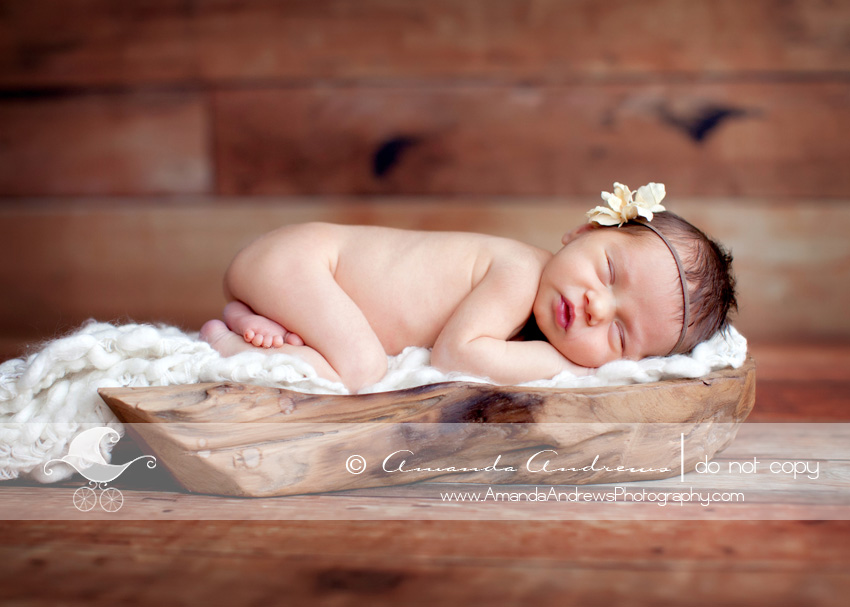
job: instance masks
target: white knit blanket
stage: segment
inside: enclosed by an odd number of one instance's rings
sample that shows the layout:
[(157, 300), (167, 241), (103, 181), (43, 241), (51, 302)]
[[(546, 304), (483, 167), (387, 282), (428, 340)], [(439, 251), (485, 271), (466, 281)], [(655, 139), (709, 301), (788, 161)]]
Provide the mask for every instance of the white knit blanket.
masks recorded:
[[(96, 392), (101, 387), (161, 386), (225, 380), (285, 388), (308, 393), (347, 394), (343, 385), (319, 378), (311, 366), (297, 358), (282, 354), (269, 355), (261, 351), (241, 353), (225, 359), (203, 341), (174, 327), (131, 324), (118, 326), (90, 321), (72, 334), (49, 342), (36, 353), (0, 364), (0, 479), (12, 479), (22, 475), (45, 483), (60, 480), (72, 474), (56, 468), (51, 476), (44, 475), (43, 466), (48, 460), (66, 455), (71, 440), (82, 431), (95, 426), (109, 426), (123, 434), (123, 427)], [(666, 379), (700, 377), (720, 368), (741, 366), (746, 358), (746, 340), (733, 328), (698, 345), (691, 354), (648, 358), (638, 361), (619, 360), (602, 366), (594, 376), (577, 377), (565, 372), (550, 380), (530, 382), (525, 386), (569, 388), (652, 382)], [(383, 379), (363, 392), (388, 391), (447, 381), (488, 381), (456, 373), (445, 374), (429, 366), (430, 350), (412, 347), (389, 359), (389, 371)]]

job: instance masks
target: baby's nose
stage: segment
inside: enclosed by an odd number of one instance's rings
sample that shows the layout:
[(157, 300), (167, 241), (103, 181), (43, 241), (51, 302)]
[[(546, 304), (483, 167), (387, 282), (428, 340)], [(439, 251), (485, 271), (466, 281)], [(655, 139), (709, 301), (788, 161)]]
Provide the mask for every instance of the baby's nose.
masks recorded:
[(588, 291), (585, 296), (586, 300), (586, 305), (587, 325), (594, 326), (609, 320), (613, 310), (613, 301), (611, 296), (603, 291)]

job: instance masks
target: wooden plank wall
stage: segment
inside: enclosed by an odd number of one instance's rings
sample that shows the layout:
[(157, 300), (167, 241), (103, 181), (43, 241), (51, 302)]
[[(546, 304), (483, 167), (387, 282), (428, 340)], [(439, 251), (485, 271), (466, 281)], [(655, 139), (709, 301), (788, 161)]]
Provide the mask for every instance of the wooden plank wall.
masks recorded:
[(571, 0), (245, 0), (3, 0), (0, 4), (0, 340), (8, 353), (24, 341), (48, 337), (91, 317), (172, 322), (194, 330), (223, 304), (218, 278), (235, 250), (260, 232), (284, 222), (318, 219), (444, 229), (471, 229), (518, 237), (550, 249), (615, 180), (635, 185), (657, 180), (667, 183), (670, 206), (731, 246), (737, 261), (742, 307), (737, 325), (754, 339), (849, 339), (850, 195), (850, 3), (821, 0)]

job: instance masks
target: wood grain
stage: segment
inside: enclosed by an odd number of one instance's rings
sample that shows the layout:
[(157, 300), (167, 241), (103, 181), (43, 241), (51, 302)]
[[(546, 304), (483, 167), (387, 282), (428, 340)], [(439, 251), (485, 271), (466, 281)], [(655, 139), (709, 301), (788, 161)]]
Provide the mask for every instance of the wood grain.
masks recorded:
[[(846, 540), (850, 531), (845, 520), (815, 525), (798, 522), (570, 522), (495, 523), (491, 522), (330, 522), (277, 524), (235, 521), (201, 522), (48, 522), (0, 523), (5, 540), (0, 550), (0, 598), (25, 604), (78, 603), (109, 605), (123, 602), (259, 604), (285, 596), (288, 605), (422, 605), (426, 604), (563, 605), (565, 601), (588, 605), (709, 605), (842, 606), (850, 584), (846, 571), (850, 561)], [(122, 583), (104, 584), (104, 579), (120, 579)]]
[(84, 95), (74, 96), (52, 95), (0, 100), (0, 196), (46, 195), (167, 194), (208, 192), (211, 185), (211, 167), (207, 152), (208, 131), (203, 99), (193, 93), (135, 93), (131, 94)]
[[(519, 525), (445, 521), (424, 526), (402, 521), (368, 522), (340, 521), (308, 522), (290, 525), (269, 525), (240, 521), (210, 521), (194, 525), (165, 521), (80, 522), (69, 526), (56, 521), (35, 522), (24, 527), (2, 520), (6, 548), (21, 547), (32, 541), (68, 551), (80, 542), (95, 547), (137, 545), (139, 550), (173, 554), (175, 537), (188, 528), (193, 528), (192, 538), (187, 540), (186, 548), (193, 547), (208, 555), (229, 553), (246, 556), (254, 550), (271, 559), (302, 558), (308, 555), (367, 559), (381, 557), (404, 559), (425, 558), (450, 562), (454, 559), (494, 559), (508, 561), (525, 558), (548, 559), (599, 568), (608, 564), (641, 561), (650, 568), (665, 568), (681, 559), (682, 563), (702, 563), (708, 568), (727, 570), (748, 564), (753, 570), (772, 567), (791, 570), (810, 565), (825, 571), (839, 568), (850, 559), (850, 549), (846, 542), (850, 521), (829, 521), (819, 525), (796, 521), (715, 521), (696, 525), (686, 521), (622, 522), (577, 522), (566, 525), (551, 521)], [(491, 529), (502, 529), (505, 533), (487, 534)], [(428, 528), (435, 530), (426, 537), (420, 533)], [(788, 541), (786, 533), (800, 541)], [(264, 541), (267, 533), (275, 539)], [(54, 531), (64, 526), (62, 535)]]
[(659, 180), (679, 196), (844, 197), (850, 184), (843, 167), (850, 145), (842, 133), (850, 128), (850, 86), (843, 82), (830, 83), (493, 85), (297, 86), (199, 92), (131, 92), (27, 95), (0, 100), (0, 194), (7, 196), (210, 193), (233, 195), (421, 195), (548, 196), (593, 195), (615, 179), (633, 185)]
[(373, 194), (441, 195), (597, 195), (601, 187), (614, 179), (631, 185), (659, 181), (678, 196), (842, 197), (850, 187), (850, 175), (842, 168), (850, 152), (850, 143), (842, 134), (850, 129), (850, 87), (845, 83), (698, 84), (584, 84), (572, 86), (490, 86), (296, 87), (273, 90), (233, 90), (214, 93), (218, 191), (232, 195)]
[[(540, 493), (547, 496), (553, 488), (537, 485), (478, 485), (462, 483), (425, 482), (417, 485), (347, 490), (324, 494), (250, 498), (192, 494), (184, 491), (122, 489), (122, 508), (116, 512), (107, 512), (98, 507), (88, 512), (78, 511), (73, 504), (73, 493), (82, 486), (62, 488), (21, 486), (3, 487), (0, 514), (4, 520), (127, 521), (203, 521), (216, 520), (249, 521), (468, 521), (512, 522), (519, 525), (535, 521), (639, 521), (670, 520), (710, 522), (721, 520), (789, 521), (802, 520), (820, 523), (848, 518), (846, 477), (841, 491), (809, 491), (809, 495), (777, 489), (759, 491), (734, 483), (713, 487), (693, 488), (694, 492), (709, 496), (718, 492), (744, 494), (749, 503), (714, 503), (705, 508), (697, 500), (661, 506), (656, 502), (628, 502), (621, 496), (618, 503), (604, 500), (614, 490), (609, 487), (582, 488), (580, 496), (595, 495), (600, 501), (568, 502), (565, 496), (560, 501), (538, 502), (490, 497), (488, 502), (462, 502), (455, 496), (459, 494), (484, 496), (488, 490), (503, 496)], [(618, 487), (638, 496), (645, 492), (650, 495), (689, 493), (674, 485), (662, 486), (644, 481), (638, 484), (620, 483)], [(576, 490), (573, 486), (554, 487), (555, 494), (570, 496)]]
[[(751, 359), (742, 369), (726, 369), (695, 380), (675, 380), (639, 385), (565, 390), (495, 386), (454, 382), (383, 393), (351, 396), (311, 395), (280, 389), (230, 383), (141, 388), (104, 388), (98, 391), (115, 414), (132, 428), (186, 488), (199, 493), (258, 497), (323, 492), (352, 488), (402, 484), (441, 477), (469, 482), (498, 483), (592, 484), (667, 478), (693, 468), (697, 462), (728, 446), (753, 407), (755, 396), (755, 366)], [(538, 473), (523, 464), (541, 450), (557, 460), (552, 467), (579, 468), (576, 472)], [(400, 451), (411, 455), (394, 459), (390, 469), (405, 459), (422, 470), (412, 474), (389, 474), (376, 463)], [(346, 471), (341, 454), (348, 453), (371, 463), (355, 475)], [(499, 470), (446, 475), (460, 467), (481, 468), (491, 465)], [(680, 450), (681, 432), (687, 435), (685, 457)], [(586, 470), (597, 458), (601, 464)], [(543, 466), (543, 456), (534, 467)]]
[(273, 79), (494, 78), (526, 81), (694, 74), (728, 75), (761, 73), (826, 74), (850, 68), (844, 25), (850, 16), (845, 2), (750, 0), (743, 4), (734, 0), (647, 0), (638, 7), (630, 2), (557, 1), (473, 0), (460, 3), (449, 0), (361, 0), (354, 4), (342, 0), (309, 2), (261, 0), (252, 2), (159, 0), (126, 0), (117, 6), (106, 0), (6, 0), (0, 26), (0, 84), (7, 87), (78, 86), (179, 82), (227, 84)]

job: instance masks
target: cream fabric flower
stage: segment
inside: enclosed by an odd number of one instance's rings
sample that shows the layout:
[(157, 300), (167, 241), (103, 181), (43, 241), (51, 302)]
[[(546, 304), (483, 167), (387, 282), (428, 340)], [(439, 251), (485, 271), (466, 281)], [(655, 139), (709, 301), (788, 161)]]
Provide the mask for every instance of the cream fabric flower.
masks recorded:
[(607, 202), (608, 207), (598, 206), (587, 212), (589, 222), (595, 222), (604, 226), (621, 225), (640, 216), (651, 222), (654, 213), (666, 210), (660, 203), (666, 195), (666, 190), (664, 184), (652, 182), (639, 188), (634, 194), (626, 185), (614, 182), (614, 194), (607, 192), (601, 192), (602, 199)]

